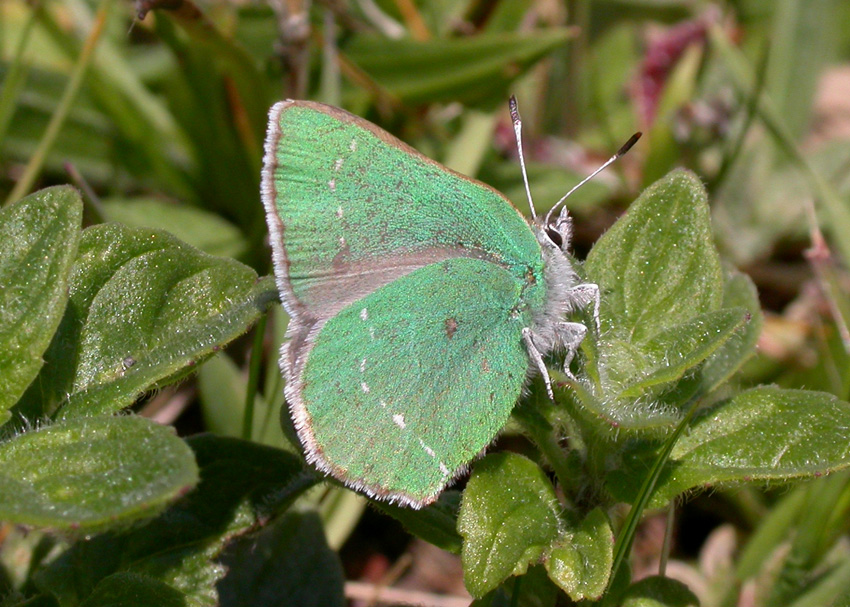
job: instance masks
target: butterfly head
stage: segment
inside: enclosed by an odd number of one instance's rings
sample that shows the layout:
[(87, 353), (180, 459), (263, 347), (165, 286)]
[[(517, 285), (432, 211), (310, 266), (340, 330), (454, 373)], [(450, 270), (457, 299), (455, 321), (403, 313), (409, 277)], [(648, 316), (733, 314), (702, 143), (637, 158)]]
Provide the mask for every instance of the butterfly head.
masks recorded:
[(538, 217), (535, 221), (538, 240), (543, 247), (553, 247), (564, 253), (567, 253), (571, 243), (572, 231), (572, 220), (568, 213), (566, 208), (563, 206), (560, 212), (556, 217), (550, 219), (548, 215)]

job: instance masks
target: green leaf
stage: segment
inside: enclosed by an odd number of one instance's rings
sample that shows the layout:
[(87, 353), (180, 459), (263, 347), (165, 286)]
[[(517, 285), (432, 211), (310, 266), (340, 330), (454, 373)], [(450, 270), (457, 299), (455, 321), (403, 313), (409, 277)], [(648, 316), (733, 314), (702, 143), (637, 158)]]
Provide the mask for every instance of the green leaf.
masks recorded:
[(146, 576), (128, 572), (121, 572), (110, 576), (101, 581), (87, 599), (80, 603), (80, 607), (139, 607), (143, 605), (148, 605), (160, 607), (185, 607), (187, 604), (185, 595), (177, 590), (153, 578)]
[(784, 602), (790, 607), (820, 607), (826, 605), (833, 607), (842, 607), (848, 604), (850, 596), (850, 562), (847, 558), (846, 550), (839, 557), (839, 561), (826, 572), (817, 576), (815, 580), (799, 594), (795, 595), (789, 600), (794, 602)]
[(196, 489), (146, 526), (121, 533), (106, 533), (76, 544), (36, 575), (36, 583), (40, 590), (54, 594), (65, 604), (76, 604), (87, 598), (104, 578), (120, 571), (137, 573), (156, 579), (187, 595), (189, 604), (213, 607), (217, 602), (216, 584), (225, 574), (224, 567), (215, 561), (229, 540), (288, 508), (296, 498), (320, 480), (315, 473), (304, 468), (301, 458), (278, 450), (235, 439), (201, 435), (187, 440), (198, 462), (201, 480)]
[[(786, 545), (782, 565), (773, 579), (765, 605), (786, 605), (806, 602), (802, 595), (811, 593), (813, 597), (821, 596), (822, 602), (808, 602), (812, 605), (832, 603), (824, 598), (822, 592), (829, 593), (831, 584), (823, 578), (818, 579), (821, 568), (839, 562), (846, 562), (846, 548), (841, 556), (834, 554), (832, 559), (827, 559), (827, 552), (836, 548), (836, 542), (842, 538), (846, 530), (845, 522), (850, 505), (848, 501), (850, 476), (846, 470), (816, 483), (809, 483), (805, 486), (806, 492), (805, 504), (800, 510), (800, 517), (795, 521), (794, 532), (791, 536), (790, 547)], [(846, 578), (848, 573), (846, 569), (840, 577)], [(815, 589), (822, 584), (821, 589)]]
[(730, 378), (755, 352), (756, 345), (763, 326), (763, 316), (756, 288), (749, 276), (727, 267), (722, 308), (740, 307), (747, 311), (747, 321), (726, 342), (719, 347), (699, 370), (702, 393), (708, 393), (715, 389)]
[(459, 101), (467, 104), (489, 106), (503, 102), (510, 84), (528, 68), (553, 50), (565, 44), (572, 34), (568, 28), (553, 28), (529, 33), (485, 33), (473, 37), (442, 39), (420, 42), (407, 39), (392, 40), (385, 37), (358, 35), (342, 51), (380, 85), (405, 103), (424, 103), (438, 101)]
[(3, 602), (3, 607), (61, 607), (54, 597), (47, 595), (39, 595), (21, 601), (7, 604)]
[(59, 403), (62, 417), (112, 413), (132, 404), (144, 391), (190, 372), (194, 365), (246, 331), (264, 311), (266, 305), (277, 297), (272, 279), (258, 280), (253, 270), (233, 260), (207, 256), (163, 231), (127, 228), (117, 224), (98, 225), (84, 231), (70, 287), (70, 301), (56, 337), (47, 352), (45, 369), (37, 381), (35, 397), (45, 399), (48, 412)]
[(438, 501), (420, 510), (397, 506), (383, 502), (372, 502), (374, 507), (401, 522), (408, 532), (444, 550), (457, 554), (461, 553), (462, 539), (457, 530), (458, 513), (460, 505), (461, 495), (458, 491), (448, 490), (441, 494)]
[(610, 230), (600, 238), (589, 254), (584, 267), (589, 279), (600, 286), (603, 296), (600, 314), (604, 334), (637, 344), (643, 343), (662, 330), (686, 322), (699, 315), (719, 309), (722, 299), (722, 275), (719, 257), (713, 243), (706, 191), (698, 178), (690, 172), (679, 170), (671, 173), (645, 190)]
[(76, 190), (65, 185), (46, 189), (26, 197), (0, 211), (0, 328), (0, 413), (0, 425), (9, 417), (8, 410), (16, 403), (42, 367), (44, 354), (59, 324), (67, 301), (70, 271), (79, 240), (82, 215), (82, 203)]
[(738, 579), (744, 581), (757, 575), (760, 570), (767, 564), (778, 547), (794, 535), (794, 527), (799, 519), (802, 508), (806, 506), (806, 499), (808, 492), (808, 485), (801, 485), (777, 501), (763, 519), (741, 551), (737, 560), (735, 574)]
[(485, 597), (473, 601), (469, 607), (555, 607), (558, 598), (561, 594), (557, 586), (550, 580), (542, 566), (537, 565), (529, 568), (527, 573), (523, 576), (510, 578), (497, 588), (489, 593)]
[(573, 601), (595, 600), (601, 597), (607, 587), (613, 561), (614, 536), (607, 515), (597, 507), (574, 529), (568, 529), (551, 550), (546, 558), (545, 566), (549, 576)]
[(54, 529), (91, 531), (112, 527), (155, 515), (170, 502), (186, 492), (198, 482), (198, 470), (191, 450), (171, 429), (137, 416), (122, 416), (82, 419), (58, 423), (22, 434), (0, 444), (0, 520)]
[(109, 199), (102, 202), (104, 217), (109, 221), (122, 223), (130, 227), (145, 227), (166, 230), (184, 242), (211, 255), (237, 258), (244, 254), (248, 248), (246, 240), (238, 228), (218, 215), (199, 208), (167, 202), (150, 198), (137, 198), (133, 199)]
[(841, 21), (836, 9), (839, 3), (832, 1), (811, 3), (804, 0), (787, 0), (777, 3), (770, 40), (770, 54), (767, 83), (768, 92), (775, 103), (779, 114), (793, 135), (799, 138), (807, 132), (812, 118), (811, 112), (819, 76), (827, 66), (838, 58), (836, 53)]
[(323, 607), (342, 606), (346, 604), (343, 591), (344, 575), (339, 558), (327, 545), (320, 518), (316, 513), (289, 511), (257, 535), (240, 538), (225, 551), (222, 560), (229, 572), (218, 586), (222, 605), (296, 605), (300, 607)]
[(736, 331), (742, 327), (746, 319), (746, 311), (740, 308), (732, 308), (703, 314), (678, 326), (662, 331), (643, 344), (642, 351), (650, 363), (649, 368), (642, 373), (642, 377), (626, 385), (619, 395), (620, 399), (637, 398), (644, 395), (649, 389), (681, 379), (690, 370), (701, 363), (725, 344)]
[(657, 486), (656, 500), (666, 500), (688, 489), (724, 482), (766, 480), (784, 480), (818, 476), (850, 466), (850, 453), (847, 449), (847, 429), (850, 425), (850, 404), (826, 393), (797, 390), (785, 390), (774, 387), (759, 387), (739, 394), (710, 408), (695, 419), (688, 433), (682, 436), (671, 453), (671, 458)]
[(699, 600), (687, 586), (677, 580), (660, 576), (651, 576), (643, 579), (629, 587), (621, 603), (622, 607), (699, 607)]
[[(67, 176), (62, 163), (71, 163), (83, 174), (97, 182), (115, 180), (114, 162), (110, 161), (110, 151), (114, 145), (114, 135), (108, 122), (83, 90), (74, 102), (53, 146), (45, 159), (45, 167), (55, 173)], [(46, 129), (50, 119), (57, 109), (63, 91), (69, 80), (67, 62), (61, 71), (46, 70), (33, 64), (28, 71), (26, 87), (20, 97), (13, 118), (3, 142), (3, 154), (5, 158), (26, 162), (31, 157)], [(3, 76), (5, 89), (5, 66), (0, 66), (0, 72)], [(47, 44), (39, 43), (40, 52), (44, 52)]]
[(656, 111), (656, 116), (647, 135), (648, 150), (643, 165), (643, 184), (648, 184), (656, 180), (679, 164), (683, 155), (680, 136), (675, 132), (678, 121), (678, 114), (691, 103), (695, 96), (701, 67), (705, 63), (703, 46), (694, 44), (679, 57), (665, 80)]
[(523, 574), (529, 565), (540, 559), (551, 542), (559, 536), (561, 524), (559, 516), (560, 507), (551, 484), (542, 470), (533, 462), (524, 457), (508, 453), (495, 453), (487, 456), (476, 464), (472, 475), (463, 495), (457, 527), (463, 539), (462, 560), (466, 587), (474, 597), (483, 597), (510, 576)]

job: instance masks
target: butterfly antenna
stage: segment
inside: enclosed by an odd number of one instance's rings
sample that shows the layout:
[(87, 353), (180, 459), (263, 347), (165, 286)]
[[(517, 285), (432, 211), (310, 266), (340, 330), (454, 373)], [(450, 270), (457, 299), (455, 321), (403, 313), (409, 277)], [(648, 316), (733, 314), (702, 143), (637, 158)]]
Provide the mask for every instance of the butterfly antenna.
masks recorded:
[(514, 129), (520, 165), (532, 219), (533, 221), (537, 217), (531, 194), (524, 157), (522, 145), (522, 139), (521, 134), (522, 124), (515, 95), (511, 95), (509, 99), (509, 107)]
[(610, 165), (628, 152), (642, 136), (642, 132), (635, 132), (629, 139), (619, 150), (599, 167), (567, 192), (550, 210), (545, 217), (544, 225), (548, 225), (551, 217), (557, 208), (565, 202), (568, 197), (586, 183), (592, 179)]

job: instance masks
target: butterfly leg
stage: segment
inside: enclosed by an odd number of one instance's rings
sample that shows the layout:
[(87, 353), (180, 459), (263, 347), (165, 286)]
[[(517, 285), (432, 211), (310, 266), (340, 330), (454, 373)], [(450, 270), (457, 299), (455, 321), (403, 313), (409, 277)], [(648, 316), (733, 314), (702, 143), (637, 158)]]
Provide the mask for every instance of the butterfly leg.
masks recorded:
[(572, 287), (568, 292), (568, 296), (571, 302), (575, 303), (577, 307), (583, 308), (593, 301), (593, 317), (597, 334), (597, 336), (600, 332), (600, 321), (599, 317), (600, 303), (600, 293), (598, 285), (591, 283), (584, 283)]
[(541, 354), (534, 342), (533, 335), (533, 331), (527, 327), (522, 329), (522, 336), (525, 343), (528, 354), (531, 359), (540, 372), (544, 380), (549, 398), (554, 402), (554, 394), (551, 385), (551, 381), (545, 363)]
[(563, 368), (564, 373), (573, 381), (577, 381), (570, 369), (570, 365), (572, 361), (587, 333), (587, 327), (581, 323), (569, 322), (562, 322), (558, 324), (558, 337), (562, 346), (566, 349)]

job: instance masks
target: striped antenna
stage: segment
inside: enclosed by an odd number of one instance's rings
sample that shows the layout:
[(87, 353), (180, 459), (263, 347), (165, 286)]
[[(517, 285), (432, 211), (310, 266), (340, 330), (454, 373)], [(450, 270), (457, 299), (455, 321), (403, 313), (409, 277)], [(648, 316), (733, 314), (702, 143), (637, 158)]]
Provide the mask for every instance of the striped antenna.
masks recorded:
[(532, 199), (523, 152), (521, 132), (522, 125), (515, 96), (511, 95), (509, 99), (509, 107), (514, 129), (519, 159), (520, 164), (532, 220), (536, 220), (537, 215), (535, 209)]
[[(570, 195), (610, 165), (628, 152), (642, 136), (642, 132), (635, 132), (629, 139), (618, 151), (598, 168), (572, 188), (549, 210), (542, 225), (548, 225), (552, 215), (559, 206), (563, 204)], [(523, 166), (523, 173), (525, 176), (525, 170)], [(526, 187), (528, 187), (527, 182), (526, 178)]]

